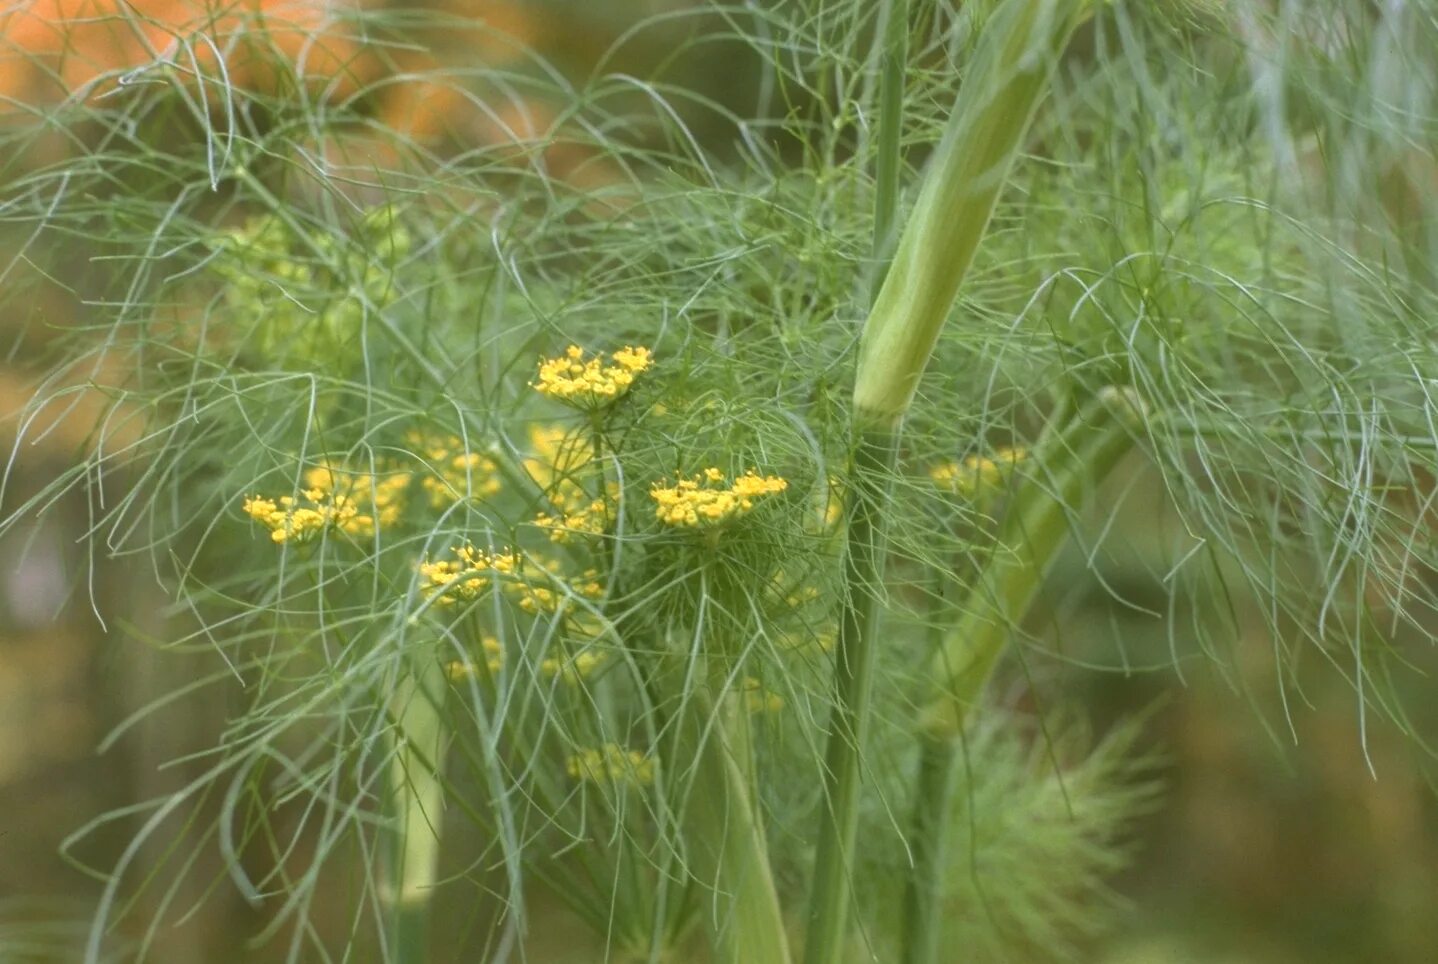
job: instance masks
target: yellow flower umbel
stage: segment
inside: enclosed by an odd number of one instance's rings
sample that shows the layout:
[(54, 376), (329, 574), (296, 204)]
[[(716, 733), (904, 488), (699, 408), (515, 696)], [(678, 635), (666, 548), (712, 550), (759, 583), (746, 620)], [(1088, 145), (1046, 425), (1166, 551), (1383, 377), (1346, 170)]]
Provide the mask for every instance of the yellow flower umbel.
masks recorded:
[(628, 392), (636, 376), (652, 366), (652, 356), (648, 348), (625, 347), (612, 353), (607, 365), (601, 352), (586, 360), (584, 350), (572, 344), (562, 356), (542, 360), (539, 365), (538, 380), (532, 386), (540, 393), (580, 409), (592, 411), (612, 403)]
[(784, 703), (782, 697), (764, 687), (759, 679), (752, 677), (745, 677), (741, 684), (741, 691), (747, 712), (753, 715), (777, 713), (782, 710)]
[(577, 577), (571, 577), (564, 574), (562, 564), (556, 560), (543, 560), (527, 554), (528, 565), (523, 576), (507, 579), (503, 588), (523, 612), (533, 615), (555, 612), (561, 600), (572, 594), (591, 599), (602, 598), (605, 588), (598, 578), (598, 570), (590, 568)]
[(257, 496), (245, 499), (242, 509), (251, 519), (269, 529), (271, 540), (278, 544), (306, 542), (316, 537), (326, 529), (332, 527), (357, 538), (372, 537), (374, 530), (374, 520), (371, 515), (359, 513), (353, 501), (344, 496), (330, 496), (317, 489), (307, 489), (299, 500), (288, 496), (273, 500)]
[(571, 658), (544, 658), (540, 664), (541, 675), (549, 679), (558, 679), (568, 685), (577, 686), (605, 664), (608, 658), (605, 653), (586, 650), (578, 653)]
[(576, 780), (610, 786), (629, 785), (647, 786), (654, 781), (654, 762), (638, 751), (624, 748), (614, 743), (607, 743), (599, 748), (589, 748), (569, 757), (567, 763), (567, 772)]
[(995, 450), (992, 457), (973, 455), (967, 457), (961, 462), (947, 462), (936, 466), (929, 471), (930, 479), (939, 487), (966, 498), (972, 498), (978, 494), (996, 489), (1004, 482), (1015, 466), (1027, 457), (1025, 449), (1013, 447), (1002, 447)]
[(274, 499), (257, 496), (247, 498), (241, 507), (250, 518), (268, 529), (273, 541), (280, 544), (306, 542), (330, 527), (356, 538), (371, 538), (377, 529), (394, 525), (402, 517), (410, 475), (406, 472), (369, 473), (338, 468), (326, 461), (303, 472), (300, 498), (287, 496)]
[[(481, 648), (483, 655), (483, 663), (491, 676), (498, 674), (504, 663), (504, 650), (499, 640), (492, 636), (484, 636), (481, 641)], [(446, 664), (446, 675), (454, 682), (474, 677), (478, 672), (478, 663), (470, 660), (454, 660)]]
[(575, 536), (601, 535), (608, 529), (614, 506), (618, 501), (620, 493), (618, 483), (606, 483), (604, 497), (593, 498), (576, 482), (565, 478), (551, 488), (549, 495), (555, 511), (538, 513), (534, 524), (546, 530), (552, 542), (567, 543)]
[(437, 604), (450, 605), (474, 600), (491, 585), (495, 578), (515, 574), (519, 567), (519, 555), (509, 550), (490, 552), (467, 545), (454, 550), (456, 559), (421, 563), (419, 567), (422, 592), (429, 596), (438, 595)]
[[(598, 474), (592, 465), (592, 449), (582, 434), (573, 432), (562, 426), (532, 425), (529, 431), (533, 454), (523, 463), (536, 484), (543, 488), (552, 509), (536, 514), (535, 524), (546, 531), (553, 542), (566, 543), (576, 536), (601, 535), (607, 530), (620, 496), (619, 485), (614, 482), (605, 484), (603, 493), (597, 497), (592, 493), (598, 486)], [(583, 484), (585, 480), (593, 480), (592, 489)]]
[(540, 488), (548, 489), (561, 480), (571, 477), (592, 459), (592, 447), (586, 437), (562, 425), (537, 423), (528, 427), (531, 455), (524, 459), (525, 469)]
[(433, 473), (421, 477), (421, 486), (427, 494), (433, 509), (443, 509), (452, 503), (468, 498), (481, 499), (496, 495), (501, 489), (496, 463), (486, 455), (466, 449), (463, 440), (454, 435), (431, 435), (418, 431), (412, 431), (406, 434), (406, 442), (433, 465)]
[(315, 498), (311, 493), (316, 493), (333, 501), (344, 501), (369, 507), (372, 514), (367, 517), (382, 528), (393, 526), (402, 516), (406, 503), (406, 494), (412, 477), (410, 472), (391, 471), (374, 474), (346, 469), (327, 462), (308, 470), (303, 474), (307, 497)]
[(664, 524), (677, 527), (706, 528), (717, 526), (750, 512), (758, 500), (785, 491), (788, 485), (787, 480), (776, 476), (761, 476), (751, 470), (727, 483), (723, 472), (716, 468), (710, 468), (691, 479), (679, 479), (674, 486), (655, 485), (650, 493), (656, 504), (656, 518)]

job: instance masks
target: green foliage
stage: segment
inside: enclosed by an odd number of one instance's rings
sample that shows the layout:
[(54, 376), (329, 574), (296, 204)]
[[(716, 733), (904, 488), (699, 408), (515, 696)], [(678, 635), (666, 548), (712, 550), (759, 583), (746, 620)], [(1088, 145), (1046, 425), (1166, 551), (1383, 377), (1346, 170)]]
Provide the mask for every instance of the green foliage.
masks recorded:
[[(1073, 715), (1055, 711), (1050, 719), (1035, 721), (992, 706), (980, 715), (960, 748), (956, 792), (948, 815), (953, 859), (948, 863), (941, 903), (944, 919), (941, 948), (962, 948), (973, 960), (1082, 960), (1086, 941), (1111, 926), (1123, 903), (1107, 888), (1106, 881), (1128, 864), (1132, 824), (1155, 807), (1161, 792), (1155, 757), (1142, 749), (1138, 721), (1123, 725), (1097, 741)], [(862, 835), (892, 840), (894, 847), (872, 850), (859, 874), (887, 898), (871, 908), (870, 936), (880, 959), (896, 959), (898, 935), (892, 930), (910, 861), (881, 808), (870, 809)], [(893, 787), (895, 803), (909, 791)], [(894, 752), (909, 753), (896, 738)]]
[[(235, 706), (200, 770), (179, 792), (122, 814), (140, 840), (172, 845), (168, 862), (139, 868), (139, 843), (109, 874), (90, 949), (132, 908), (149, 939), (163, 923), (131, 900), (146, 890), (172, 918), (213, 886), (234, 888), (262, 908), (265, 939), (291, 961), (365, 955), (386, 939), (392, 789), (443, 787), (443, 839), (433, 901), (473, 905), (474, 948), (519, 942), (535, 887), (555, 893), (616, 957), (688, 959), (726, 890), (693, 841), (694, 794), (752, 804), (746, 860), (769, 858), (791, 924), (811, 883), (838, 615), (852, 598), (831, 506), (857, 491), (849, 414), (860, 330), (872, 286), (874, 3), (718, 7), (684, 20), (683, 54), (711, 49), (756, 68), (751, 86), (705, 93), (677, 85), (664, 63), (638, 76), (608, 66), (575, 85), (543, 64), (464, 75), (453, 84), (560, 104), (562, 117), (531, 151), (500, 143), (443, 155), (372, 127), (363, 99), (279, 98), (233, 88), (234, 115), (199, 111), (197, 139), (159, 137), (157, 119), (190, 109), (175, 86), (135, 85), (57, 109), (44, 128), (78, 131), (62, 159), (11, 173), (0, 187), (0, 221), (25, 262), (84, 307), (16, 430), (20, 445), (45, 434), (44, 412), (99, 396), (93, 443), (42, 494), (6, 509), (0, 528), (50, 510), (67, 490), (89, 496), (95, 553), (151, 572), (173, 602), (163, 646), (214, 654), (214, 672), (190, 684)], [(1406, 654), (1433, 641), (1438, 553), (1431, 512), (1438, 469), (1431, 223), (1378, 213), (1351, 188), (1369, 170), (1426, 164), (1433, 106), (1391, 72), (1431, 78), (1431, 23), (1331, 1), (1356, 63), (1263, 12), (1106, 4), (1076, 37), (952, 311), (935, 315), (936, 351), (916, 394), (896, 468), (886, 470), (889, 579), (872, 589), (886, 609), (854, 871), (895, 883), (862, 888), (853, 957), (887, 959), (898, 933), (915, 744), (945, 632), (978, 622), (1023, 657), (999, 679), (1062, 706), (1041, 672), (1057, 613), (988, 612), (983, 576), (1025, 557), (1008, 508), (1051, 496), (1056, 538), (1073, 533), (1086, 568), (1105, 551), (1116, 509), (1064, 484), (1075, 450), (1045, 431), (1091, 417), (1120, 425), (1129, 462), (1157, 470), (1186, 530), (1169, 551), (1148, 651), (1165, 653), (1182, 602), (1199, 648), (1234, 663), (1232, 595), (1258, 600), (1280, 666), (1319, 655), (1354, 685), (1357, 708), (1405, 723)], [(1089, 746), (1080, 726), (1023, 723), (1007, 696), (988, 695), (963, 731), (948, 897), (954, 934), (980, 960), (1076, 956), (1114, 908), (1103, 879), (1119, 866), (1124, 830), (1154, 792), (1129, 728)], [(982, 4), (914, 3), (901, 144), (907, 198), (970, 68)], [(533, 390), (538, 362), (573, 344), (590, 352), (648, 345), (656, 364), (598, 415), (567, 409)], [(789, 486), (712, 533), (661, 525), (650, 492), (709, 469), (783, 476)], [(409, 745), (395, 698), (420, 664), (445, 666), (443, 761)], [(993, 456), (1004, 445), (1042, 452), (977, 496), (934, 485), (934, 466)], [(242, 508), (255, 496), (338, 513), (345, 498), (356, 516), (279, 543)], [(313, 148), (364, 133), (395, 152), (395, 170), (326, 169)], [(463, 547), (517, 554), (512, 570), (433, 580), (423, 571)], [(540, 520), (598, 503), (598, 527), (555, 541)], [(39, 122), (0, 130), (0, 149), (28, 155), (47, 137)], [(205, 848), (222, 854), (225, 880), (197, 878), (186, 858)], [(1269, 99), (1286, 86), (1310, 91), (1292, 121)], [(585, 159), (568, 181), (545, 164), (563, 150)], [(1247, 41), (1217, 24), (1232, 15), (1250, 26)], [(598, 780), (595, 760), (634, 760)], [(328, 899), (347, 900), (348, 916), (316, 911)], [(672, 39), (672, 21), (636, 27)], [(468, 577), (488, 582), (454, 604)]]
[(364, 214), (359, 223), (340, 233), (304, 234), (305, 226), (276, 216), (252, 220), (217, 239), (207, 266), (219, 288), (218, 323), (227, 336), (234, 332), (251, 368), (307, 371), (322, 367), (338, 377), (352, 374), (343, 366), (346, 359), (357, 365), (364, 355), (359, 339), (365, 311), (384, 311), (395, 296), (392, 273), (411, 252), (412, 240), (387, 209), (378, 208)]

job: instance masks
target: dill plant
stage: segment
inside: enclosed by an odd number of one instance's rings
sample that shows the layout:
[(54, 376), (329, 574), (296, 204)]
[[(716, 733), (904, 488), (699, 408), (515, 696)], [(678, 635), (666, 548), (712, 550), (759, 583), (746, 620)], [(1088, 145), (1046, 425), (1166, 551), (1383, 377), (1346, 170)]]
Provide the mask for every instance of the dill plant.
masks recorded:
[[(1431, 220), (1376, 215), (1351, 188), (1359, 170), (1431, 163), (1432, 24), (1406, 8), (1374, 14), (1323, 3), (1331, 23), (1210, 6), (1010, 0), (969, 4), (893, 1), (713, 7), (638, 25), (580, 82), (542, 61), (446, 74), (466, 103), (549, 101), (563, 108), (531, 152), (503, 143), (449, 154), (372, 122), (367, 87), (291, 85), (269, 95), (228, 82), (208, 60), (54, 110), (43, 126), (77, 132), (58, 160), (34, 164), (41, 124), (8, 124), (2, 136), (32, 167), (8, 169), (0, 214), (36, 284), (70, 284), (87, 313), (16, 425), (16, 453), (60, 410), (99, 393), (105, 410), (74, 468), (7, 513), (8, 527), (83, 491), (96, 552), (147, 571), (174, 602), (167, 646), (212, 654), (216, 670), (185, 689), (226, 695), (236, 708), (177, 791), (107, 818), (133, 827), (135, 844), (110, 868), (84, 951), (98, 960), (133, 936), (139, 957), (213, 885), (233, 888), (266, 915), (256, 939), (284, 959), (442, 959), (450, 943), (488, 960), (521, 957), (540, 887), (594, 932), (595, 959), (736, 961), (1055, 958), (1079, 954), (1114, 908), (1101, 879), (1122, 863), (1124, 830), (1153, 798), (1152, 763), (1131, 726), (1098, 740), (1036, 675), (1036, 718), (990, 691), (991, 678), (1042, 663), (1054, 614), (1034, 611), (1046, 577), (1067, 545), (1095, 566), (1115, 509), (1094, 502), (1122, 465), (1156, 472), (1188, 532), (1160, 581), (1172, 602), (1145, 640), (1181, 667), (1188, 647), (1222, 660), (1234, 617), (1200, 598), (1242, 592), (1259, 602), (1287, 686), (1302, 653), (1316, 652), (1353, 684), (1361, 734), (1371, 713), (1406, 725), (1391, 677), (1433, 631), (1434, 354)], [(753, 86), (717, 95), (615, 66), (644, 35), (744, 66)], [(384, 147), (393, 169), (326, 162), (359, 138)], [(383, 49), (415, 25), (380, 13), (355, 23)], [(186, 856), (218, 850), (225, 878), (197, 879)], [(566, 179), (547, 167), (561, 149), (586, 159)], [(65, 260), (81, 239), (94, 245), (84, 272)], [(1274, 88), (1303, 92), (1291, 118)], [(1336, 160), (1306, 175), (1300, 153)], [(483, 27), (443, 24), (478, 41)]]

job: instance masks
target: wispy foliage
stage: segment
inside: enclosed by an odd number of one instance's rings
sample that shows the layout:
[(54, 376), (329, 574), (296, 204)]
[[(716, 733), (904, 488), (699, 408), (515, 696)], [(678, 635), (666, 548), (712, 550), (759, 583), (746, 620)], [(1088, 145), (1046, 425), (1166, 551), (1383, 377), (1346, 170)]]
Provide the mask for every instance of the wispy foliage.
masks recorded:
[[(682, 829), (692, 796), (708, 790), (695, 745), (742, 717), (785, 900), (806, 887), (834, 629), (842, 597), (839, 506), (852, 488), (848, 411), (859, 331), (879, 268), (872, 255), (876, 4), (789, 2), (705, 8), (639, 23), (585, 71), (564, 70), (476, 23), (367, 12), (332, 25), (354, 67), (318, 84), (280, 36), (264, 82), (229, 70), (199, 27), (143, 64), (123, 63), (44, 109), (10, 103), (0, 125), (3, 303), (35, 345), (34, 293), (61, 293), (76, 319), (41, 350), (53, 365), (15, 421), (12, 465), (68, 410), (101, 411), (73, 466), (32, 499), (6, 502), (3, 526), (50, 510), (63, 491), (85, 494), (96, 555), (148, 570), (173, 603), (165, 647), (213, 652), (216, 670), (192, 688), (229, 693), (237, 708), (185, 789), (122, 814), (143, 841), (185, 830), (170, 865), (114, 867), (90, 951), (145, 877), (173, 916), (213, 882), (187, 875), (188, 850), (219, 848), (231, 886), (264, 908), (290, 959), (332, 959), (381, 941), (395, 767), (436, 788), (442, 812), (415, 819), (447, 841), (433, 896), (489, 894), (475, 945), (498, 957), (522, 940), (527, 887), (548, 883), (614, 952), (657, 956), (691, 940), (713, 887)], [(1368, 10), (1334, 0), (1307, 15), (1288, 4), (1105, 5), (1076, 38), (918, 391), (892, 482), (890, 612), (859, 864), (902, 873), (905, 751), (940, 635), (969, 605), (954, 587), (1014, 552), (999, 521), (1020, 488), (1061, 491), (1052, 462), (1023, 460), (971, 487), (937, 484), (931, 470), (1037, 446), (1056, 413), (1097, 412), (1125, 427), (1130, 456), (1156, 470), (1187, 531), (1159, 579), (1175, 608), (1182, 599), (1255, 599), (1282, 667), (1319, 655), (1354, 685), (1359, 727), (1371, 712), (1405, 723), (1394, 679), (1438, 628), (1438, 453), (1433, 124), (1438, 30), (1414, 5)], [(1057, 952), (1091, 934), (1124, 826), (1150, 799), (1120, 734), (1086, 757), (1059, 739), (983, 723), (967, 736), (970, 762), (955, 813), (957, 926), (986, 954)], [(989, 4), (915, 3), (903, 133), (905, 186), (913, 185), (954, 99)], [(604, 404), (572, 407), (532, 386), (571, 343), (588, 353), (648, 347), (654, 360)], [(655, 487), (736, 488), (747, 473), (786, 481), (710, 526), (673, 526), (655, 515)], [(439, 28), (488, 45), (493, 64), (404, 66)], [(1228, 604), (1204, 606), (1189, 637), (1225, 661), (1236, 619)], [(412, 702), (440, 707), (446, 735), (417, 747), (395, 694), (417, 677)], [(1089, 561), (1104, 551), (1112, 507), (1064, 506)], [(323, 886), (352, 870), (353, 924), (316, 923)], [(894, 946), (892, 907), (864, 907), (865, 947)], [(422, 85), (434, 126), (397, 124), (394, 99)], [(727, 63), (733, 83), (699, 87), (685, 61)], [(1039, 633), (1013, 616), (1025, 663), (1044, 658)], [(413, 667), (446, 666), (440, 684)]]

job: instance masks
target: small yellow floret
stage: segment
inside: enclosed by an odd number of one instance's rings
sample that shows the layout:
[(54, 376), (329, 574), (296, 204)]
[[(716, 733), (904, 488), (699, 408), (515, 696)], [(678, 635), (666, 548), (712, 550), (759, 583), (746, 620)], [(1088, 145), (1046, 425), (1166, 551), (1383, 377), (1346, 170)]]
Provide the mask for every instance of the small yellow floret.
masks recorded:
[(308, 542), (330, 527), (357, 538), (371, 537), (375, 529), (375, 516), (360, 512), (353, 499), (343, 495), (332, 494), (320, 489), (313, 488), (302, 491), (303, 502), (287, 496), (274, 500), (256, 496), (247, 498), (241, 508), (253, 520), (269, 530), (271, 540), (278, 544)]
[(311, 501), (318, 503), (328, 499), (338, 506), (343, 502), (368, 508), (371, 513), (360, 515), (357, 510), (350, 518), (350, 535), (371, 536), (376, 523), (381, 528), (393, 526), (400, 520), (406, 505), (406, 496), (412, 475), (405, 471), (386, 471), (378, 474), (350, 469), (324, 461), (304, 473), (303, 480), (306, 487), (302, 494)]
[(547, 658), (541, 661), (540, 668), (541, 674), (547, 678), (556, 678), (569, 685), (577, 686), (605, 664), (607, 657), (604, 653), (585, 650), (568, 659), (558, 658)]
[(557, 543), (568, 543), (573, 536), (603, 535), (607, 530), (620, 494), (618, 483), (607, 483), (603, 498), (593, 498), (576, 482), (570, 479), (561, 479), (552, 486), (548, 494), (556, 512), (539, 512), (535, 519), (535, 524), (546, 530), (551, 540)]
[(751, 677), (745, 677), (742, 682), (741, 689), (747, 712), (751, 714), (776, 713), (782, 710), (784, 703), (782, 697), (764, 688), (762, 684), (758, 679)]
[(478, 452), (467, 450), (463, 439), (452, 435), (431, 435), (416, 430), (406, 434), (406, 442), (433, 465), (433, 474), (427, 474), (421, 478), (421, 486), (428, 496), (432, 507), (440, 510), (453, 503), (467, 498), (480, 499), (492, 497), (501, 490), (497, 464), (489, 457)]

